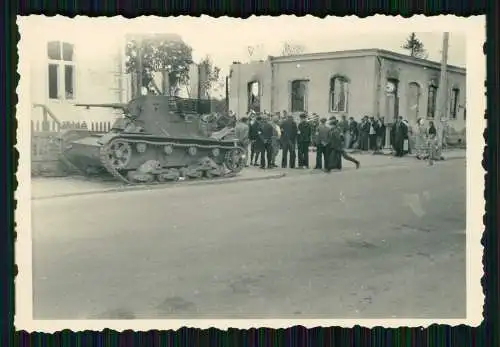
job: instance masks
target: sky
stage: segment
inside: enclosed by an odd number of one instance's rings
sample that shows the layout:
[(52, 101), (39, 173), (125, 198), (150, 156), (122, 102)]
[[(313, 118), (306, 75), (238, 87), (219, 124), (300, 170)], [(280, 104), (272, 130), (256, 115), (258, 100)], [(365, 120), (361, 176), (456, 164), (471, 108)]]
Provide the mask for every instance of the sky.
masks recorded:
[[(121, 37), (128, 33), (175, 33), (180, 35), (185, 42), (193, 48), (193, 57), (196, 63), (208, 54), (215, 64), (220, 67), (222, 77), (228, 74), (232, 61), (246, 62), (250, 60), (248, 46), (254, 47), (252, 59), (265, 59), (269, 55), (278, 55), (284, 42), (300, 44), (305, 48), (307, 53), (359, 49), (379, 48), (402, 53), (407, 53), (401, 47), (410, 33), (414, 32), (423, 43), (430, 60), (439, 61), (441, 57), (442, 38), (444, 30), (450, 32), (448, 64), (466, 67), (466, 46), (468, 25), (476, 20), (475, 24), (482, 23), (477, 17), (464, 18), (451, 16), (428, 17), (416, 16), (409, 18), (377, 16), (364, 19), (353, 17), (327, 17), (323, 19), (310, 16), (251, 17), (247, 19), (199, 17), (144, 17), (128, 20), (121, 17), (105, 18), (90, 18), (81, 16), (71, 19), (60, 16), (54, 17), (26, 17), (27, 26), (35, 33), (41, 30), (73, 31), (87, 40), (95, 35)], [(91, 40), (94, 45), (96, 40)]]

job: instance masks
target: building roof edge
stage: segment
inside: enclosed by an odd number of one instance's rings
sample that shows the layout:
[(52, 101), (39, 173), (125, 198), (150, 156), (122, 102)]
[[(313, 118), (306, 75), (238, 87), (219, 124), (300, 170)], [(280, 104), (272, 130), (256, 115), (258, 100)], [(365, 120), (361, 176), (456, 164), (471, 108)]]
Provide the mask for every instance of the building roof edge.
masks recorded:
[[(412, 64), (439, 69), (441, 64), (438, 62), (413, 57), (387, 50), (381, 49), (375, 49), (365, 49), (351, 50), (327, 52), (309, 53), (297, 55), (285, 56), (269, 56), (268, 59), (271, 64), (312, 60), (329, 59), (344, 58), (355, 57), (376, 56), (406, 62)], [(461, 74), (466, 74), (466, 68), (448, 64), (448, 69)]]

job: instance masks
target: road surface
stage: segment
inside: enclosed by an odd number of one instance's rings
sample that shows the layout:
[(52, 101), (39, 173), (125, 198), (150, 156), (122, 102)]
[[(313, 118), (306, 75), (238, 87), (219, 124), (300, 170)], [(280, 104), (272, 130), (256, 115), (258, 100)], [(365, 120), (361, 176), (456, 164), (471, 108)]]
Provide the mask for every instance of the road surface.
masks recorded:
[(43, 319), (253, 318), (463, 318), (466, 310), (465, 267), (465, 160), (453, 160), (430, 167), (417, 161), (398, 167), (383, 167), (355, 170), (346, 162), (344, 171), (330, 174), (294, 175), (280, 179), (228, 184), (182, 187), (149, 191), (133, 191), (32, 201), (33, 239), (34, 319)]

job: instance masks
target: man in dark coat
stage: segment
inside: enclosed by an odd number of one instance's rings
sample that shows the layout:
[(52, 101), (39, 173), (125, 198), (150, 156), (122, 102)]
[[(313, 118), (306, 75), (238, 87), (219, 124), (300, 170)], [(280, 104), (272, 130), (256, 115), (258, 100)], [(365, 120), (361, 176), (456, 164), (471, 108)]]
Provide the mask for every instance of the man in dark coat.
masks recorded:
[(306, 114), (300, 114), (300, 122), (298, 126), (297, 146), (298, 148), (298, 168), (309, 168), (309, 145), (311, 144), (311, 140), (312, 132), (310, 124), (307, 122), (307, 118)]
[(395, 154), (396, 157), (402, 157), (404, 153), (403, 150), (404, 145), (404, 141), (407, 135), (407, 129), (403, 122), (402, 121), (402, 117), (398, 117), (391, 130), (391, 140)]
[(375, 153), (379, 153), (382, 149), (383, 145), (383, 139), (385, 135), (385, 125), (383, 124), (383, 120), (379, 117), (376, 122), (376, 146)]
[(257, 166), (258, 161), (260, 152), (260, 148), (258, 148), (258, 134), (260, 130), (262, 118), (258, 115), (257, 117), (252, 120), (251, 120), (249, 128), (249, 138), (251, 142), (250, 151), (250, 164), (256, 166)]
[(358, 143), (359, 138), (359, 134), (358, 123), (353, 119), (355, 118), (351, 117), (349, 119), (349, 123), (350, 139), (348, 139), (348, 147), (346, 148), (352, 148), (357, 141)]
[(328, 159), (325, 168), (325, 172), (331, 172), (331, 170), (341, 170), (341, 163), (342, 141), (342, 136), (341, 131), (338, 125), (338, 121), (332, 117), (329, 122), (330, 127), (329, 131), (328, 144)]
[(331, 127), (329, 145), (329, 153), (328, 166), (326, 167), (326, 171), (329, 172), (332, 170), (342, 170), (342, 158), (352, 162), (356, 165), (357, 170), (360, 166), (360, 162), (354, 158), (347, 154), (345, 149), (342, 144), (343, 141), (342, 136), (342, 131), (338, 125), (338, 122), (335, 120), (331, 122)]
[(291, 168), (295, 168), (296, 158), (296, 146), (297, 140), (298, 128), (293, 116), (289, 115), (283, 122), (281, 125), (282, 135), (281, 133), (282, 156), (282, 161), (281, 165), (283, 169), (287, 167), (288, 154), (290, 155), (289, 166)]
[[(330, 128), (326, 124), (326, 118), (322, 118), (318, 127), (316, 131), (315, 137), (316, 153), (316, 164), (315, 169), (322, 169), (323, 167), (326, 169), (328, 167), (327, 163), (328, 159), (328, 147), (330, 132)], [(324, 161), (324, 166), (322, 166), (322, 161)]]
[(265, 170), (266, 166), (266, 158), (267, 160), (267, 168), (273, 168), (273, 155), (272, 138), (274, 134), (274, 129), (270, 122), (271, 120), (266, 117), (261, 123), (260, 132), (259, 130), (257, 143), (260, 150), (260, 168)]
[(369, 141), (370, 124), (369, 121), (368, 116), (364, 116), (362, 120), (359, 131), (360, 137), (360, 149), (363, 151), (368, 151)]
[(347, 148), (348, 144), (346, 140), (349, 140), (348, 131), (349, 133), (349, 123), (345, 115), (342, 115), (341, 119), (339, 123), (339, 127), (343, 138), (344, 140), (343, 144), (344, 148)]

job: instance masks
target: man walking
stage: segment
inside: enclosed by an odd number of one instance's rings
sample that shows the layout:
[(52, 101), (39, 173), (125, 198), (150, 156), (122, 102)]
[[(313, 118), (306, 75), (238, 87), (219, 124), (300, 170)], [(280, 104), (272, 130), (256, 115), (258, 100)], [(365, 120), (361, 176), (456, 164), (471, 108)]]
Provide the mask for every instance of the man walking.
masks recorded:
[(328, 166), (326, 167), (326, 171), (329, 172), (332, 170), (342, 170), (342, 158), (352, 162), (356, 165), (356, 169), (359, 169), (360, 165), (359, 161), (347, 154), (346, 150), (342, 147), (342, 133), (337, 121), (334, 119), (331, 123), (331, 127), (329, 139), (329, 152)]
[(242, 145), (244, 149), (245, 153), (244, 152), (245, 158), (245, 166), (248, 167), (249, 156), (248, 155), (248, 149), (250, 144), (248, 118), (244, 116), (241, 120), (236, 123), (235, 130), (235, 134), (238, 139)]
[(330, 127), (328, 135), (328, 158), (325, 167), (325, 172), (331, 172), (331, 170), (341, 170), (341, 158), (342, 142), (341, 131), (338, 126), (338, 121), (332, 117), (329, 122)]
[(298, 168), (309, 168), (309, 146), (311, 142), (311, 125), (307, 122), (306, 118), (307, 118), (306, 114), (300, 114), (300, 122), (298, 126), (297, 147), (298, 145)]
[(281, 167), (286, 169), (287, 165), (288, 155), (289, 155), (289, 168), (295, 168), (296, 156), (296, 146), (297, 140), (298, 128), (293, 116), (289, 115), (286, 119), (281, 125), (282, 132), (281, 136), (282, 154), (282, 160)]
[(322, 118), (319, 125), (315, 135), (316, 153), (316, 162), (315, 169), (329, 168), (327, 163), (328, 157), (328, 146), (330, 130), (326, 123), (326, 118)]

